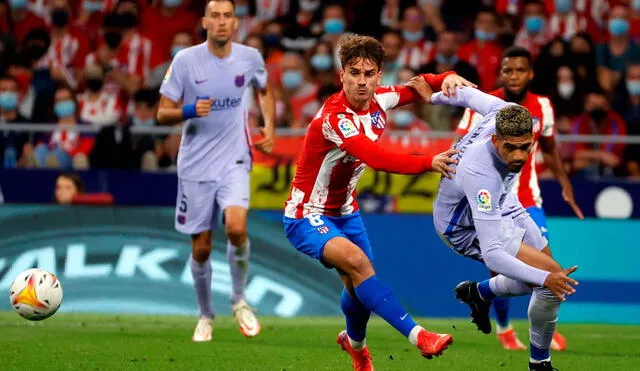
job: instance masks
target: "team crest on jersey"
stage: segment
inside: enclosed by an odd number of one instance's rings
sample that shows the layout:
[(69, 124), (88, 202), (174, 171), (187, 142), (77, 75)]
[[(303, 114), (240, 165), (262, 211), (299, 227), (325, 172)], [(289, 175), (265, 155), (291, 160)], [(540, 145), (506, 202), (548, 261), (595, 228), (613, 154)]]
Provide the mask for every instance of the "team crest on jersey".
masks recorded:
[(492, 210), (491, 199), (491, 195), (489, 191), (485, 189), (482, 189), (478, 191), (477, 198), (478, 210), (480, 211), (487, 212), (491, 212)]
[(244, 75), (236, 75), (235, 78), (235, 84), (237, 87), (241, 87), (244, 86), (245, 80), (245, 79)]
[(380, 117), (381, 112), (379, 111), (377, 111), (371, 115), (372, 125), (372, 126), (379, 129), (383, 129), (384, 127), (384, 122)]
[(345, 139), (354, 136), (358, 134), (358, 129), (357, 129), (352, 121), (346, 118), (342, 119), (338, 122), (338, 127), (342, 133)]
[(541, 131), (541, 126), (540, 119), (538, 118), (533, 118), (532, 121), (533, 129), (533, 133), (534, 135)]
[(317, 231), (321, 234), (325, 234), (329, 232), (329, 228), (327, 226), (324, 226), (317, 228)]

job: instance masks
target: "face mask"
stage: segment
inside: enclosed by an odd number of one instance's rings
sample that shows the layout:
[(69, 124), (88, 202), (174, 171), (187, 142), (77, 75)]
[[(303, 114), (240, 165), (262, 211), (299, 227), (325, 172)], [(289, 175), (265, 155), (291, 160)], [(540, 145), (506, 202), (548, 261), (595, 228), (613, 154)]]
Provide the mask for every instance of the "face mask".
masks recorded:
[(94, 13), (102, 11), (103, 7), (103, 5), (102, 1), (84, 1), (82, 5), (84, 10), (88, 13)]
[(163, 0), (162, 2), (164, 6), (170, 8), (174, 8), (178, 7), (181, 3), (181, 0)]
[(526, 17), (524, 23), (526, 28), (528, 32), (533, 33), (537, 33), (541, 31), (544, 25), (544, 21), (542, 17), (536, 16), (528, 16), (530, 17)]
[(443, 64), (451, 66), (455, 65), (458, 61), (458, 56), (454, 55), (450, 57), (446, 57), (439, 53), (436, 56), (436, 62), (440, 64)]
[(99, 92), (102, 88), (103, 84), (103, 80), (99, 78), (89, 78), (85, 81), (88, 89), (93, 92)]
[(154, 126), (155, 122), (153, 117), (146, 120), (143, 120), (135, 116), (133, 116), (132, 119), (133, 125), (136, 126), (144, 126), (148, 127), (150, 126)]
[(626, 20), (622, 18), (614, 18), (609, 21), (609, 29), (612, 35), (617, 36), (619, 36), (627, 34), (629, 30), (629, 22)]
[(555, 3), (555, 7), (557, 12), (560, 13), (569, 13), (572, 9), (572, 4), (571, 0), (556, 0)]
[(415, 117), (413, 113), (409, 111), (403, 110), (396, 110), (398, 111), (393, 111), (392, 114), (393, 122), (399, 127), (403, 127), (403, 128), (408, 126), (413, 122)]
[(69, 14), (66, 10), (62, 9), (56, 9), (51, 12), (51, 21), (53, 25), (59, 28), (63, 28), (64, 27), (68, 24), (69, 18)]
[[(235, 9), (236, 18), (237, 17), (243, 17), (248, 15), (249, 13), (249, 6), (247, 5), (237, 5)], [(168, 1), (170, 0), (166, 0), (164, 1)], [(170, 1), (174, 1), (176, 0), (172, 0)]]
[(335, 35), (336, 34), (340, 34), (344, 32), (345, 28), (345, 23), (342, 19), (332, 18), (334, 19), (329, 19), (325, 20), (323, 24), (324, 30), (327, 34)]
[(312, 12), (316, 11), (319, 7), (320, 5), (320, 1), (306, 0), (300, 0), (299, 5), (301, 10), (305, 11), (306, 12)]
[(488, 32), (478, 29), (477, 28), (474, 32), (475, 34), (475, 38), (480, 41), (491, 41), (496, 40), (497, 36), (496, 34), (492, 32)]
[(423, 37), (423, 32), (419, 31), (420, 32), (412, 32), (404, 30), (402, 33), (404, 38), (405, 39), (410, 42), (416, 42), (422, 39)]
[(640, 0), (633, 0), (631, 5), (633, 10), (638, 11), (640, 11)]
[(171, 50), (171, 55), (173, 59), (177, 54), (180, 51), (186, 48), (182, 46), (173, 46)]
[(564, 99), (569, 99), (573, 94), (575, 89), (575, 85), (572, 83), (560, 83), (557, 88), (558, 90), (558, 94)]
[(267, 46), (275, 46), (279, 45), (280, 41), (280, 36), (277, 34), (276, 34), (269, 33), (264, 35), (264, 41)]
[(1, 109), (10, 111), (15, 109), (17, 107), (18, 103), (18, 97), (17, 93), (13, 92), (3, 92), (1, 93), (0, 94), (0, 107)]
[(627, 80), (626, 83), (627, 90), (631, 96), (639, 96), (640, 94), (640, 80)]
[(118, 32), (113, 31), (109, 31), (104, 33), (104, 39), (107, 45), (110, 49), (114, 50), (118, 48), (120, 44), (122, 39), (122, 35)]
[(66, 101), (61, 101), (56, 103), (54, 107), (54, 111), (55, 115), (59, 118), (66, 118), (74, 115), (75, 113), (76, 107), (74, 102), (70, 100), (64, 100)]
[(596, 122), (600, 122), (605, 119), (608, 114), (608, 111), (602, 108), (596, 108), (589, 112), (590, 117)]
[(324, 71), (328, 70), (332, 67), (333, 63), (331, 56), (327, 54), (317, 54), (312, 57), (310, 61), (313, 68), (320, 71)]
[(10, 5), (11, 9), (18, 10), (22, 10), (26, 8), (27, 2), (26, 0), (9, 0), (9, 7)]
[(138, 21), (137, 16), (131, 12), (127, 12), (119, 15), (122, 27), (125, 29), (129, 29), (133, 28), (137, 25)]
[(293, 71), (288, 71), (283, 73), (281, 78), (281, 82), (284, 88), (291, 90), (298, 88), (302, 83), (302, 76), (301, 72), (296, 70), (291, 70)]

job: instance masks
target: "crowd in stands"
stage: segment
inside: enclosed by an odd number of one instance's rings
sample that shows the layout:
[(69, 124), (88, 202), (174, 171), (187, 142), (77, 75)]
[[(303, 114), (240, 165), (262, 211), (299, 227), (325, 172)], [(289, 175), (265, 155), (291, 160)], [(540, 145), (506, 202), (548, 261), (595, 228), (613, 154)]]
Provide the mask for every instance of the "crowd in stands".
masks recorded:
[[(555, 108), (557, 134), (640, 135), (640, 0), (353, 0), (331, 1), (309, 0), (235, 0), (239, 24), (233, 39), (258, 49), (264, 57), (277, 98), (277, 126), (303, 129), (326, 98), (339, 90), (337, 44), (342, 33), (349, 31), (371, 35), (380, 39), (387, 53), (384, 65), (383, 85), (401, 84), (417, 73), (437, 73), (452, 69), (477, 84), (485, 92), (498, 87), (502, 51), (513, 45), (524, 47), (534, 56), (532, 92), (549, 96)], [(206, 36), (200, 21), (207, 0), (0, 0), (0, 123), (58, 123), (55, 132), (37, 135), (5, 130), (0, 136), (0, 165), (4, 167), (111, 168), (152, 170), (175, 166), (180, 135), (132, 136), (131, 127), (157, 125), (154, 116), (158, 100), (158, 90), (174, 55), (182, 49), (203, 41)], [(640, 151), (637, 145), (606, 143), (562, 145), (561, 150), (569, 166), (579, 161), (597, 161), (607, 174), (640, 178)], [(387, 128), (420, 132), (455, 130), (461, 110), (415, 104), (390, 113)], [(97, 135), (75, 132), (75, 125), (91, 125), (99, 129)], [(251, 115), (253, 126), (261, 124), (257, 108)], [(581, 151), (598, 154), (593, 158), (572, 156)]]

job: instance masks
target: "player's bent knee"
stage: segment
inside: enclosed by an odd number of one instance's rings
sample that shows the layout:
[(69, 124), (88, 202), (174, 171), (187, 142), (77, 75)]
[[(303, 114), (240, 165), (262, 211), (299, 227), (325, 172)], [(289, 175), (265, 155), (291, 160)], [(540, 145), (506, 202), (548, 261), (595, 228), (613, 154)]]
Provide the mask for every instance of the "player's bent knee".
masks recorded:
[(192, 235), (192, 255), (194, 260), (200, 263), (204, 262), (208, 259), (212, 249), (211, 242), (211, 233), (210, 231)]
[(361, 277), (371, 275), (373, 272), (373, 268), (371, 263), (367, 256), (363, 253), (350, 255), (346, 258), (345, 264), (343, 268), (351, 277)]

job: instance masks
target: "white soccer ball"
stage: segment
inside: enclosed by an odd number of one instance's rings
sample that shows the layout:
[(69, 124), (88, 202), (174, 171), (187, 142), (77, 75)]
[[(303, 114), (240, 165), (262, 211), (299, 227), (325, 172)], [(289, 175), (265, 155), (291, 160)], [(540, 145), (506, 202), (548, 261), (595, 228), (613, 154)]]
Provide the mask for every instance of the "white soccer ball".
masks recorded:
[(36, 321), (43, 320), (53, 315), (60, 307), (63, 297), (63, 292), (62, 285), (55, 275), (45, 270), (37, 268), (33, 268), (20, 273), (15, 279), (10, 289), (10, 305), (19, 315), (29, 320)]

